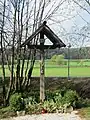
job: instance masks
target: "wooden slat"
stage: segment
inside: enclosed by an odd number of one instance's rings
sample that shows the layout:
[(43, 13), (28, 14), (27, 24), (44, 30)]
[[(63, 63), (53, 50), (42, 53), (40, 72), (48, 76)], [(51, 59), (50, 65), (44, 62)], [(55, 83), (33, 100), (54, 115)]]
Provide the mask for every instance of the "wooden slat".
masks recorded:
[[(54, 45), (44, 45), (44, 49), (54, 49), (58, 47), (61, 47), (57, 45), (58, 46)], [(36, 48), (37, 49), (42, 49), (42, 46), (38, 45), (28, 45), (28, 48), (32, 49)]]
[[(30, 41), (32, 41), (32, 39), (36, 37), (36, 36), (42, 32), (45, 34), (43, 35), (47, 35), (46, 36), (53, 44), (53, 46), (48, 45), (50, 46), (46, 46), (45, 45), (45, 49), (48, 49), (48, 47), (52, 48), (50, 49), (53, 49), (57, 47), (65, 47), (66, 46), (58, 36), (46, 25), (46, 22), (44, 22), (31, 36), (20, 46), (23, 47), (26, 45), (30, 46), (30, 48), (34, 49), (32, 48), (34, 47), (32, 44), (32, 47), (28, 44), (30, 44)], [(36, 46), (38, 47), (34, 46), (37, 47), (35, 48), (40, 49), (40, 46)]]

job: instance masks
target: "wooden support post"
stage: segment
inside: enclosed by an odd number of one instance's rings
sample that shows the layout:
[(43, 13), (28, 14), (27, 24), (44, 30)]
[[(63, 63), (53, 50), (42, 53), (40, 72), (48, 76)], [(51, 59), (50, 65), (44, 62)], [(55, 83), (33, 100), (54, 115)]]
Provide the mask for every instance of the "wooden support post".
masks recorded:
[(41, 57), (40, 66), (40, 101), (43, 102), (45, 98), (45, 91), (44, 78), (44, 34), (42, 33), (40, 33), (40, 45), (42, 46), (40, 50), (40, 59)]
[(45, 95), (44, 86), (45, 88), (44, 83), (44, 53), (45, 52), (41, 51), (41, 56), (40, 69), (40, 101), (43, 102), (45, 98)]

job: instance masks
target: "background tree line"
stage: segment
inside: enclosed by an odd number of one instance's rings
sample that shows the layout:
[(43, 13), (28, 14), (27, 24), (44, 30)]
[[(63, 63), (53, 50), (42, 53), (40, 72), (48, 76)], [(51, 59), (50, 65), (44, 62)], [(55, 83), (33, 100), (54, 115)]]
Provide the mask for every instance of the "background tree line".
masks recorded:
[[(90, 48), (88, 47), (84, 47), (80, 48), (70, 48), (70, 59), (90, 59)], [(50, 49), (46, 50), (45, 53), (45, 59), (51, 59), (53, 55), (58, 55), (63, 54), (65, 59), (68, 59), (68, 48), (63, 48), (59, 49), (53, 49), (55, 50), (51, 49), (53, 50)], [(11, 54), (12, 50), (7, 48), (6, 50), (8, 55), (8, 64), (7, 62), (7, 58), (6, 60), (5, 55), (4, 53), (4, 59), (5, 57), (4, 61), (5, 66), (6, 65), (10, 64), (8, 65), (11, 65)], [(36, 51), (36, 60), (40, 60), (40, 52), (38, 51)], [(28, 59), (29, 51), (28, 49), (25, 53), (25, 57), (24, 55), (26, 62)], [(2, 65), (1, 54), (1, 49), (0, 52), (0, 65)], [(21, 61), (23, 58), (23, 50), (21, 50)], [(17, 64), (17, 60), (16, 62), (17, 58), (15, 58), (14, 64)], [(16, 52), (16, 49), (15, 50)]]

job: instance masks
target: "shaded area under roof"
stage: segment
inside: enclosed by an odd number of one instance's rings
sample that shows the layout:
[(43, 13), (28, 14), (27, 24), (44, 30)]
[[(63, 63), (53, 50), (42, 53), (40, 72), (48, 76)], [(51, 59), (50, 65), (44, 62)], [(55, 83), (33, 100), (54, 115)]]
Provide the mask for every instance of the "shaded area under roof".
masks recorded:
[(46, 21), (44, 21), (42, 25), (29, 37), (28, 38), (21, 46), (22, 47), (26, 46), (27, 44), (28, 46), (28, 47), (32, 48), (37, 47), (35, 48), (40, 49), (40, 45), (34, 45), (30, 44), (33, 38), (35, 38), (39, 33), (43, 32), (44, 36), (45, 34), (46, 36), (53, 44), (54, 45), (45, 45), (43, 46), (47, 46), (43, 48), (48, 49), (49, 47), (53, 49), (57, 47), (61, 48), (59, 47), (65, 47), (66, 46), (58, 36), (46, 25)]

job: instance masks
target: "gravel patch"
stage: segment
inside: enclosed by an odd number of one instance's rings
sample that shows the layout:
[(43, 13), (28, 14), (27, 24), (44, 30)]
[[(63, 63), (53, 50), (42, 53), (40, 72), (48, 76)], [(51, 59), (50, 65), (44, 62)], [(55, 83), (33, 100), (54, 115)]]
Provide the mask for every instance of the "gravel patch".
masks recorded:
[(57, 113), (49, 114), (51, 113), (47, 114), (33, 115), (28, 115), (17, 117), (10, 118), (8, 119), (4, 119), (7, 120), (83, 120), (79, 117), (80, 116), (74, 113), (73, 111), (70, 115), (70, 113), (66, 113), (65, 115), (65, 113), (61, 114), (62, 113)]

